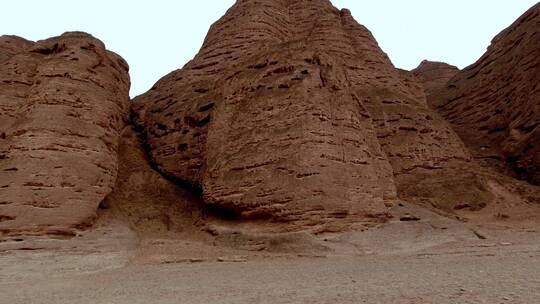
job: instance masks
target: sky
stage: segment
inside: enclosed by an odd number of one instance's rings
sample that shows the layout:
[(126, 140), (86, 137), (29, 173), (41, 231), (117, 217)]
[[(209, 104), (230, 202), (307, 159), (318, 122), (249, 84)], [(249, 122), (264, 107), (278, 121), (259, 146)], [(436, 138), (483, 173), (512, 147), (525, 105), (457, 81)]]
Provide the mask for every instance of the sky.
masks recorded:
[[(121, 55), (129, 63), (132, 83), (131, 95), (135, 96), (145, 92), (160, 78), (188, 62), (199, 50), (211, 24), (222, 16), (236, 0), (91, 0), (19, 0), (2, 3), (2, 17), (0, 21), (0, 35), (17, 35), (32, 40), (39, 40), (76, 30), (88, 32), (103, 41), (109, 49)], [(390, 57), (395, 66), (409, 70), (415, 68), (424, 59), (443, 61), (463, 68), (473, 63), (484, 53), (492, 38), (511, 24), (529, 8), (536, 4), (535, 0), (331, 0), (337, 8), (349, 8), (356, 20), (371, 30), (382, 48)]]

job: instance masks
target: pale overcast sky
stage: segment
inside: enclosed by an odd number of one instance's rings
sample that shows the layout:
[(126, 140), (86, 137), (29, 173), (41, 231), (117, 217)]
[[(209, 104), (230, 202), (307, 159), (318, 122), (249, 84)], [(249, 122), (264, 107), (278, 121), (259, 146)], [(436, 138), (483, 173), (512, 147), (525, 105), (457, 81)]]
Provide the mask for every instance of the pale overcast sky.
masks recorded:
[[(88, 1), (76, 0), (14, 0), (2, 2), (2, 16), (0, 20), (0, 34), (18, 35), (31, 40), (38, 40), (58, 35), (66, 31), (79, 30), (88, 32), (105, 42), (108, 48), (118, 53), (126, 59), (131, 67), (132, 96), (145, 92), (161, 77), (173, 70), (182, 66), (197, 53), (210, 25), (225, 13), (235, 0), (199, 0), (195, 1), (181, 0), (97, 0)], [(476, 61), (484, 52), (492, 38), (535, 4), (535, 0), (333, 0), (334, 5), (340, 8), (349, 8), (357, 20), (369, 28), (397, 67), (411, 69), (415, 67), (424, 59), (443, 61), (456, 65), (462, 68)]]

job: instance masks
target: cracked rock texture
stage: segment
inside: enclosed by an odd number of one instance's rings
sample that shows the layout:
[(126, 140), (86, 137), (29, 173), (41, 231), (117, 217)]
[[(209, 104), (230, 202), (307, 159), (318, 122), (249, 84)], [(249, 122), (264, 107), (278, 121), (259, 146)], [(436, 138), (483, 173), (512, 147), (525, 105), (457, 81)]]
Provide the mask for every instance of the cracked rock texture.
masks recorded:
[(533, 7), (508, 28), (495, 37), (487, 51), (478, 61), (457, 74), (440, 93), (431, 96), (431, 102), (444, 117), (450, 121), (477, 158), (509, 174), (529, 181), (534, 184), (540, 184), (540, 3)]
[(387, 208), (395, 203), (399, 197), (446, 209), (453, 203), (454, 192), (477, 203), (481, 201), (485, 191), (482, 180), (470, 173), (461, 178), (470, 162), (469, 153), (449, 125), (428, 107), (422, 85), (412, 73), (396, 69), (366, 28), (355, 21), (348, 10), (337, 10), (326, 0), (307, 1), (277, 0), (270, 1), (239, 0), (211, 29), (200, 51), (192, 61), (161, 79), (150, 91), (136, 98), (132, 107), (136, 123), (144, 135), (146, 147), (157, 169), (169, 177), (201, 189), (207, 206), (233, 218), (296, 222), (304, 226), (339, 220), (344, 222), (385, 218)]
[(422, 83), (424, 87), (428, 102), (430, 103), (430, 106), (434, 106), (431, 102), (437, 102), (437, 98), (433, 97), (440, 93), (440, 91), (445, 89), (447, 83), (460, 71), (457, 67), (441, 62), (436, 62), (424, 60), (417, 68), (412, 71), (412, 72)]
[(117, 172), (117, 153), (119, 134), (125, 123), (129, 109), (128, 93), (130, 84), (127, 63), (117, 55), (106, 50), (103, 43), (87, 34), (74, 32), (34, 43), (14, 36), (2, 36), (0, 40), (0, 234), (72, 234), (74, 229), (83, 227), (92, 223), (99, 205), (114, 186)]

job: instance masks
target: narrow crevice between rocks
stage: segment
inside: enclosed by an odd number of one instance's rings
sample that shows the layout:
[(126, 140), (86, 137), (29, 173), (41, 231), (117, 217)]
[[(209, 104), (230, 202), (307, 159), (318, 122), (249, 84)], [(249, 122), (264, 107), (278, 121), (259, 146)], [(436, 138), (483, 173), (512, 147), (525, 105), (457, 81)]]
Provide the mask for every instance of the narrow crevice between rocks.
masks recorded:
[[(131, 108), (130, 112), (128, 124), (132, 127), (135, 132), (150, 167), (153, 170), (165, 179), (173, 184), (190, 192), (197, 197), (198, 202), (197, 207), (204, 218), (212, 218), (229, 222), (236, 221), (240, 221), (242, 216), (240, 211), (215, 204), (209, 204), (205, 203), (203, 195), (203, 190), (201, 186), (189, 181), (175, 177), (162, 171), (153, 159), (151, 155), (151, 149), (147, 142), (146, 135), (143, 128), (137, 124), (133, 110)], [(263, 218), (268, 219), (268, 216)]]
[(158, 164), (154, 161), (151, 155), (151, 149), (147, 142), (146, 135), (143, 128), (136, 123), (135, 119), (135, 115), (132, 109), (130, 109), (129, 122), (128, 122), (136, 133), (139, 141), (147, 158), (149, 164), (152, 169), (157, 172), (167, 180), (185, 189), (190, 191), (198, 196), (198, 197), (202, 198), (203, 194), (203, 190), (200, 186), (193, 183), (173, 176), (165, 173), (160, 169)]

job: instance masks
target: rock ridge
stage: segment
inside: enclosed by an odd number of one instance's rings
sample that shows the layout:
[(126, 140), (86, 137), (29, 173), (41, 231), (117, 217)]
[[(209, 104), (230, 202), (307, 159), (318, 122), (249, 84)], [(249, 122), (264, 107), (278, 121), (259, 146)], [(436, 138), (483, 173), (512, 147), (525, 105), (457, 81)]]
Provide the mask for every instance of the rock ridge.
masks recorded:
[(444, 117), (453, 124), (456, 130), (471, 149), (476, 157), (512, 176), (521, 178), (535, 184), (540, 184), (540, 89), (538, 85), (540, 81), (540, 4), (536, 4), (513, 24), (494, 38), (486, 53), (475, 63), (457, 74), (441, 91), (431, 97), (431, 102)]

